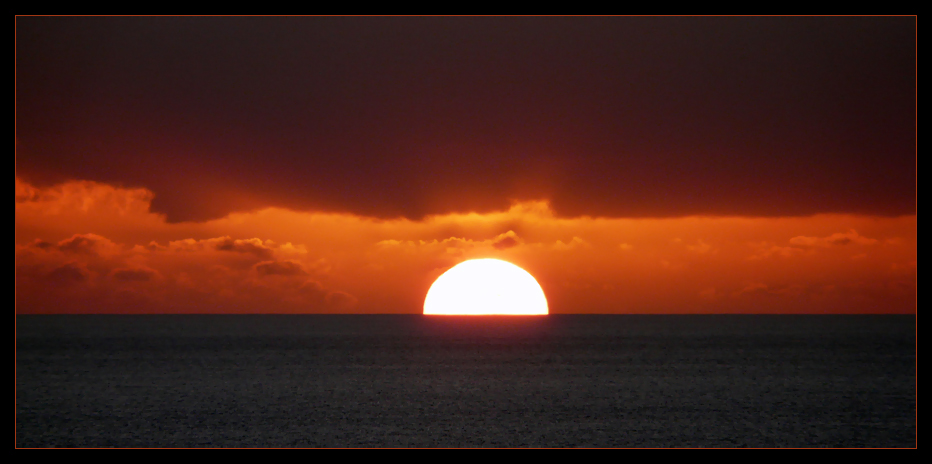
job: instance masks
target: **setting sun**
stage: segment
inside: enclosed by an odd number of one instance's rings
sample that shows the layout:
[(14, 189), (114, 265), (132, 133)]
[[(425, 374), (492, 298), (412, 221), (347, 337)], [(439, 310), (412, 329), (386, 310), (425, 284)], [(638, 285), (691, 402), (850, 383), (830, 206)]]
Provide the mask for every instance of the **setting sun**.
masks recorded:
[(448, 270), (435, 281), (427, 293), (424, 305), (424, 315), (548, 315), (547, 301), (539, 284), (528, 272), (513, 264), (498, 259), (473, 259), (461, 263)]

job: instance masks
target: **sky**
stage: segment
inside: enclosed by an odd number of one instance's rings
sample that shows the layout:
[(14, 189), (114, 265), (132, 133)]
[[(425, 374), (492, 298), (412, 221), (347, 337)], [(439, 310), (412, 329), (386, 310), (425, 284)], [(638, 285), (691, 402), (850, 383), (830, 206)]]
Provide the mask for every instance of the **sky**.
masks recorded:
[(553, 313), (915, 313), (917, 280), (916, 17), (24, 17), (16, 17), (15, 242), (17, 313), (420, 313), (427, 290), (441, 273), (465, 259), (492, 257), (512, 261), (538, 278)]

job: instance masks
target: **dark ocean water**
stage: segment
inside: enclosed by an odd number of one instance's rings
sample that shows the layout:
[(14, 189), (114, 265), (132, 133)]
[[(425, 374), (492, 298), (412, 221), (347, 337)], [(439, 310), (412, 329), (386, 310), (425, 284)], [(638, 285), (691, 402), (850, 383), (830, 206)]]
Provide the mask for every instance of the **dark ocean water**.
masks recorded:
[(558, 316), (534, 317), (314, 316), (16, 316), (16, 444), (25, 447), (725, 447), (916, 447), (915, 316)]

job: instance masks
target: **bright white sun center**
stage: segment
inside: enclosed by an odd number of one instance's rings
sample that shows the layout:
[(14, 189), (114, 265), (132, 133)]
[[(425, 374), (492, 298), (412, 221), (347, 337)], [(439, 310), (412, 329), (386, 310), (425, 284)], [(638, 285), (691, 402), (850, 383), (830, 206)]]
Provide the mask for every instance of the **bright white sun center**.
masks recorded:
[(542, 289), (534, 277), (516, 265), (498, 259), (474, 259), (465, 261), (453, 267), (440, 276), (429, 289), (424, 304), (424, 315), (548, 315), (548, 305)]

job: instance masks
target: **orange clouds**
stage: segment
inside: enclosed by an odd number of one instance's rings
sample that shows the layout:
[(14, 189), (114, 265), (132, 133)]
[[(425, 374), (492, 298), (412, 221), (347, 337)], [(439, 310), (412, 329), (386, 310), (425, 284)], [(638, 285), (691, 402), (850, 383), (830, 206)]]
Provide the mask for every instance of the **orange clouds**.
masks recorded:
[(279, 275), (288, 276), (308, 275), (308, 274), (304, 267), (300, 262), (292, 260), (287, 260), (282, 262), (274, 261), (266, 261), (256, 264), (254, 267), (259, 276)]
[(540, 282), (550, 302), (551, 312), (699, 313), (909, 313), (915, 311), (916, 267), (916, 216), (890, 218), (846, 215), (777, 218), (701, 217), (650, 219), (559, 217), (546, 202), (516, 202), (510, 209), (487, 214), (459, 213), (429, 216), (417, 221), (402, 218), (383, 220), (348, 214), (300, 212), (276, 208), (237, 213), (213, 221), (170, 224), (149, 210), (152, 192), (89, 182), (74, 182), (41, 189), (16, 180), (16, 284), (17, 312), (286, 312), (418, 313), (433, 278), (464, 259), (491, 257), (510, 261), (529, 271)]
[(153, 241), (145, 246), (119, 244), (94, 234), (78, 234), (54, 244), (39, 240), (16, 247), (17, 310), (22, 313), (39, 312), (91, 312), (124, 313), (178, 312), (187, 313), (222, 312), (327, 312), (352, 309), (356, 301), (352, 295), (332, 289), (317, 279), (327, 279), (320, 262), (302, 263), (303, 253), (299, 248), (256, 239), (236, 240), (226, 237), (199, 240), (189, 239), (173, 241), (163, 246)]
[(845, 245), (853, 243), (860, 245), (871, 245), (876, 244), (878, 240), (861, 236), (853, 228), (846, 233), (835, 233), (823, 238), (800, 236), (790, 239), (790, 244), (803, 247), (815, 246), (828, 247), (836, 245)]

